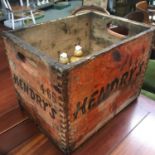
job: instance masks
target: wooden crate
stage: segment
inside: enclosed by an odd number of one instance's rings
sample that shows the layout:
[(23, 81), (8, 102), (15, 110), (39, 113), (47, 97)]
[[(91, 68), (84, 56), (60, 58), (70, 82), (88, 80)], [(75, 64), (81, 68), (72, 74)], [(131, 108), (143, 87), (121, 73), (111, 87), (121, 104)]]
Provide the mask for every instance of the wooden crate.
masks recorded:
[[(130, 103), (137, 98), (139, 94), (150, 53), (151, 41), (154, 28), (138, 23), (117, 17), (90, 12), (90, 13), (83, 14), (45, 23), (28, 28), (4, 33), (4, 40), (15, 86), (19, 100), (39, 125), (55, 142), (65, 153), (69, 153), (74, 150), (99, 129), (109, 120)], [(65, 65), (58, 63), (58, 55), (59, 51), (67, 51), (70, 57), (73, 53), (75, 44), (80, 44), (83, 48), (85, 55), (80, 61)], [(120, 39), (108, 33), (107, 28), (108, 23), (124, 25), (129, 29), (129, 33), (126, 38)]]

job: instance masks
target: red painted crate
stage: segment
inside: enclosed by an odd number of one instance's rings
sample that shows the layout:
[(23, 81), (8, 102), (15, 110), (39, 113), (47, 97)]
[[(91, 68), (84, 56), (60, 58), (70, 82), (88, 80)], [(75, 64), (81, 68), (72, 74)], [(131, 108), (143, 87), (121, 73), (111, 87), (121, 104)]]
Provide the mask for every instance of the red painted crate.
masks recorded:
[[(148, 61), (154, 28), (122, 18), (95, 13), (89, 13), (83, 14), (38, 25), (28, 28), (4, 33), (4, 40), (15, 86), (19, 101), (39, 125), (55, 142), (65, 153), (69, 153), (74, 150), (99, 129), (109, 120), (130, 103), (139, 95)], [(77, 62), (65, 65), (58, 63), (58, 53), (61, 51), (67, 51), (69, 56), (73, 55), (74, 48), (75, 44), (80, 44), (83, 48), (85, 55), (82, 59)], [(107, 31), (107, 26), (109, 24), (125, 26), (129, 31), (128, 35), (122, 39), (116, 37)]]

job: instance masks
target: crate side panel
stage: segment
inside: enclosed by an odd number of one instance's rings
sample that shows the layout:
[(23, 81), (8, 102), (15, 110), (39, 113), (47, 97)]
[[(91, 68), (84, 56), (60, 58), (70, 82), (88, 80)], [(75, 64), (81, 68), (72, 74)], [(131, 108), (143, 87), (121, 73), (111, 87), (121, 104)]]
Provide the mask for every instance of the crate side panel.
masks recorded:
[(101, 14), (94, 14), (96, 13), (92, 14), (92, 25), (96, 27), (97, 28), (102, 26), (103, 30), (107, 28), (108, 24), (112, 24), (114, 26), (122, 26), (122, 28), (124, 27), (128, 28), (129, 32), (129, 36), (135, 36), (135, 35), (145, 31), (146, 29), (147, 31), (150, 27), (143, 24), (140, 24), (134, 21), (131, 21), (127, 19), (123, 19), (115, 16), (111, 16), (105, 15), (104, 16)]
[(123, 21), (118, 18), (115, 18), (117, 19), (108, 16), (104, 16), (93, 14), (92, 17), (91, 27), (91, 31), (90, 36), (91, 36), (90, 40), (91, 44), (91, 51), (95, 51), (100, 50), (114, 44), (119, 42), (120, 41), (124, 39), (126, 39), (126, 37), (124, 38), (120, 38), (115, 35), (112, 35), (107, 29), (108, 24), (112, 24), (114, 28), (114, 26), (121, 26), (122, 28), (122, 32), (126, 32), (127, 33), (125, 30), (129, 30), (128, 31), (127, 39), (128, 38), (132, 36), (136, 36), (135, 35), (140, 33), (148, 29), (149, 28), (144, 27), (144, 26), (131, 23), (128, 21)]
[(84, 46), (84, 51), (88, 51), (89, 49), (89, 43), (90, 23), (90, 16), (85, 16), (87, 15), (73, 18), (68, 18), (49, 23), (43, 24), (37, 27), (33, 27), (32, 29), (26, 29), (22, 31), (15, 33), (15, 35), (19, 37), (36, 48), (49, 55), (57, 60), (60, 52), (67, 52), (69, 56), (73, 54), (75, 46), (75, 45), (80, 44), (83, 48)]
[(126, 106), (135, 99), (138, 95), (142, 84), (147, 63), (151, 44), (151, 33), (137, 39), (131, 41), (115, 48), (110, 51), (103, 53), (91, 60), (87, 63), (83, 63), (76, 68), (72, 69), (69, 75), (69, 84), (68, 88), (69, 100), (69, 106), (70, 138), (70, 144), (72, 145), (72, 149), (74, 149), (82, 143), (86, 139), (99, 129), (104, 123), (115, 115), (119, 111)]
[[(15, 88), (18, 94), (23, 101), (23, 103), (26, 108), (31, 114), (34, 119), (35, 120), (40, 123), (40, 125), (58, 144), (61, 148), (63, 146), (61, 136), (61, 118), (62, 120), (61, 112), (64, 108), (57, 102), (61, 99), (58, 98), (60, 96), (61, 82), (58, 78), (57, 71), (56, 71), (52, 69), (40, 59), (33, 55), (33, 56), (25, 49), (23, 49), (19, 46), (7, 39), (5, 42), (7, 51), (7, 55), (8, 57), (14, 83)], [(25, 57), (21, 62), (21, 59), (19, 53)], [(57, 87), (56, 83), (59, 83), (59, 88)], [(63, 103), (63, 98), (62, 100)]]

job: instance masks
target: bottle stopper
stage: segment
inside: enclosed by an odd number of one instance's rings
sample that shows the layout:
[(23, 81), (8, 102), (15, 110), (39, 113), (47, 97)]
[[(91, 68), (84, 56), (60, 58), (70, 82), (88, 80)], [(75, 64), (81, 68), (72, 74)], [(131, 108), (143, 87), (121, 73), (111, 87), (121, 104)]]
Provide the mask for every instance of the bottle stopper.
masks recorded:
[(81, 57), (83, 54), (82, 47), (80, 45), (76, 45), (75, 47), (74, 56)]
[(82, 50), (82, 47), (80, 45), (76, 45), (75, 48), (75, 50), (80, 51), (78, 50)]
[(59, 58), (59, 62), (63, 64), (67, 64), (69, 61), (67, 53), (63, 52), (64, 53), (61, 53)]

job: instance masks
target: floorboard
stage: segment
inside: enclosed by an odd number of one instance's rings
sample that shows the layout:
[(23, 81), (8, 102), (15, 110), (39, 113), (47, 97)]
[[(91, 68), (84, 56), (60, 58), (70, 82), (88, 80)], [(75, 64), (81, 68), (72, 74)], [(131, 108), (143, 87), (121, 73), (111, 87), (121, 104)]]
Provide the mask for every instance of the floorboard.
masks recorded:
[(20, 154), (25, 155), (62, 155), (62, 152), (60, 151), (53, 145), (52, 144), (48, 139), (47, 137), (40, 133), (32, 137), (24, 143), (17, 147), (13, 150), (8, 153), (8, 155), (22, 155)]
[(137, 101), (133, 103), (125, 109), (113, 119), (105, 126), (95, 135), (91, 138), (91, 140), (84, 144), (75, 154), (76, 155), (86, 155), (84, 154), (92, 155), (97, 154), (95, 155), (100, 155), (109, 154), (113, 148), (115, 148), (130, 132), (136, 128), (136, 126), (140, 124), (145, 118), (149, 113), (148, 111), (138, 106)]
[(155, 141), (154, 143), (155, 137), (155, 114), (151, 114), (151, 112), (144, 120), (141, 124), (139, 124), (136, 129), (132, 131), (120, 145), (118, 145), (118, 147), (113, 150), (112, 155), (155, 155)]
[[(129, 155), (125, 153), (130, 150), (130, 155), (135, 155), (139, 151), (141, 153), (144, 149), (145, 154), (149, 155), (155, 154), (155, 150), (153, 148), (155, 146), (148, 142), (152, 133), (154, 140), (155, 136), (153, 132), (155, 129), (155, 125), (153, 124), (155, 121), (155, 110), (152, 109), (154, 107), (155, 108), (155, 102), (144, 97), (141, 94), (137, 101), (136, 101), (130, 105), (121, 112), (86, 142), (78, 149), (72, 155), (110, 155), (108, 154), (117, 155)], [(26, 154), (33, 155), (40, 155), (44, 154), (49, 155), (63, 155), (63, 153), (53, 144), (51, 140), (50, 140), (38, 130), (36, 126), (33, 127), (38, 131), (38, 133), (34, 132), (31, 136), (18, 145), (15, 146), (11, 149), (5, 150), (10, 155), (28, 155)], [(31, 127), (26, 131), (29, 132)], [(21, 133), (18, 133), (20, 138)], [(134, 139), (138, 137), (138, 140)], [(149, 148), (152, 148), (150, 151)], [(149, 133), (148, 134), (143, 133)]]
[[(17, 103), (15, 91), (11, 77), (10, 71), (8, 67), (4, 69), (5, 70), (0, 71), (0, 116), (1, 116), (11, 110), (18, 106)], [(1, 61), (0, 63), (1, 65)]]
[(33, 122), (29, 119), (28, 119), (26, 120), (25, 120), (19, 124), (11, 128), (5, 132), (4, 131), (1, 135), (0, 133), (0, 153), (1, 155), (5, 155), (10, 151), (16, 147), (21, 144), (28, 139), (34, 135), (39, 132)]

